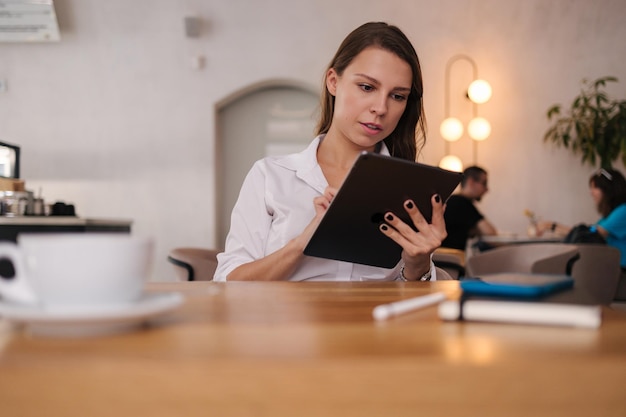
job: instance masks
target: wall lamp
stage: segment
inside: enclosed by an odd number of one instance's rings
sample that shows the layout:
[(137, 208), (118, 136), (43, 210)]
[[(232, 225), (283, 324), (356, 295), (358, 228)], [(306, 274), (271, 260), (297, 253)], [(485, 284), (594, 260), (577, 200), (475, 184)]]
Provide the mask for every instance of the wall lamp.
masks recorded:
[(463, 171), (463, 164), (461, 159), (449, 153), (450, 143), (457, 141), (463, 136), (464, 130), (464, 126), (462, 122), (459, 118), (451, 116), (450, 107), (450, 75), (453, 64), (461, 60), (464, 60), (470, 63), (473, 71), (472, 76), (473, 81), (468, 86), (465, 96), (471, 101), (472, 107), (472, 117), (467, 126), (467, 132), (470, 138), (473, 139), (473, 162), (476, 163), (477, 147), (477, 142), (482, 141), (489, 137), (491, 130), (490, 123), (484, 118), (478, 116), (478, 105), (487, 102), (490, 98), (492, 94), (492, 89), (488, 82), (484, 80), (478, 79), (478, 75), (477, 66), (474, 60), (466, 55), (461, 54), (451, 57), (447, 62), (445, 71), (444, 102), (444, 114), (445, 118), (440, 126), (440, 133), (445, 141), (445, 151), (446, 155), (439, 163), (440, 167), (456, 171)]

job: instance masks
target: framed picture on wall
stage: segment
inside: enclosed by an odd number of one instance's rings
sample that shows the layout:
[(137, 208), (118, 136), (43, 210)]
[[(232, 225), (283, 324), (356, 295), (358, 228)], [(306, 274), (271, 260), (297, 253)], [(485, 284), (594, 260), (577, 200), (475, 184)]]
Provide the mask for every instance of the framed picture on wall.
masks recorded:
[(60, 41), (60, 36), (59, 27), (54, 7), (53, 0), (23, 1), (25, 0), (2, 0), (0, 3), (0, 42), (43, 42)]

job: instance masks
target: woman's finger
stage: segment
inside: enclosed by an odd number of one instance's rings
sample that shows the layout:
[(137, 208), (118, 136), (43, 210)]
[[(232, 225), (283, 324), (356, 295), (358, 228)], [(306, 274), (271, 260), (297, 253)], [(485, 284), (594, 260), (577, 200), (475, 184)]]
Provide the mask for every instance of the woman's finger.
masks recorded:
[(434, 194), (431, 199), (432, 209), (432, 216), (431, 223), (439, 238), (442, 242), (447, 236), (446, 226), (445, 221), (444, 215), (445, 209), (445, 204), (439, 194)]
[(335, 196), (338, 190), (335, 188), (330, 186), (326, 188), (324, 192), (324, 196), (326, 196), (329, 201), (333, 201), (332, 200)]
[(404, 207), (418, 231), (422, 231), (427, 229), (429, 224), (428, 222), (412, 200), (408, 199), (404, 204)]
[(409, 257), (422, 255), (426, 253), (430, 253), (435, 249), (440, 246), (442, 241), (446, 236), (445, 222), (443, 218), (444, 206), (440, 195), (433, 195), (431, 200), (433, 207), (433, 223), (429, 224), (412, 200), (407, 200), (404, 205), (405, 209), (409, 215), (417, 230), (417, 232), (391, 212), (386, 213), (384, 218), (386, 223), (379, 227), (382, 232), (401, 246)]

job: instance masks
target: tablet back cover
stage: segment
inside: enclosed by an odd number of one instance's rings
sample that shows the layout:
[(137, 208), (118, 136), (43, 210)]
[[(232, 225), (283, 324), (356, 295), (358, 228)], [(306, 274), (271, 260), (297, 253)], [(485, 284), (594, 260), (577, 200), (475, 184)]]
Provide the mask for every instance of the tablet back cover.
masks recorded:
[(391, 211), (406, 223), (414, 226), (402, 205), (408, 199), (412, 199), (429, 222), (432, 215), (431, 195), (438, 194), (445, 201), (460, 182), (462, 174), (397, 158), (370, 153), (363, 153), (358, 158), (332, 202), (304, 251), (305, 255), (388, 268), (392, 268), (400, 261), (402, 248), (379, 230), (379, 226), (386, 212)]

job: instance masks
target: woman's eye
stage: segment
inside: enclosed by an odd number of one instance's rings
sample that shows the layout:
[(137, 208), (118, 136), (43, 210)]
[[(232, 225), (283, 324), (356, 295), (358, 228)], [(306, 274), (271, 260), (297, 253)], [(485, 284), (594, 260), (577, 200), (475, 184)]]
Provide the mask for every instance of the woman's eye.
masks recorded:
[(373, 89), (374, 88), (370, 85), (366, 84), (360, 84), (360, 88), (364, 91), (372, 91)]
[(392, 94), (392, 98), (395, 100), (400, 101), (404, 101), (406, 100), (406, 96), (401, 94)]

